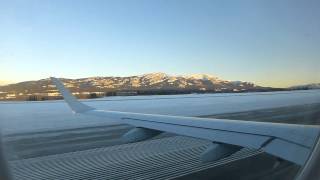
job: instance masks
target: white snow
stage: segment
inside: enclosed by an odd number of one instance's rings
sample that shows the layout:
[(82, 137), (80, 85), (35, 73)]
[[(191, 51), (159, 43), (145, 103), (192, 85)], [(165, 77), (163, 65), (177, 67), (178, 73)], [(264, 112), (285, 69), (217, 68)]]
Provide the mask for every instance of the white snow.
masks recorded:
[[(237, 112), (260, 109), (289, 106), (316, 103), (320, 103), (320, 90), (310, 90), (306, 91), (271, 92), (257, 93), (200, 94), (178, 95), (148, 96), (114, 97), (92, 100), (82, 101), (91, 106), (101, 109), (120, 111), (174, 115), (187, 116), (197, 116), (218, 114), (232, 112)], [(111, 124), (116, 122), (108, 122), (104, 120), (91, 117), (84, 117), (80, 115), (74, 115), (64, 101), (46, 101), (44, 102), (4, 102), (0, 103), (0, 123), (3, 134), (8, 134), (35, 131), (39, 131), (61, 129), (103, 125)]]

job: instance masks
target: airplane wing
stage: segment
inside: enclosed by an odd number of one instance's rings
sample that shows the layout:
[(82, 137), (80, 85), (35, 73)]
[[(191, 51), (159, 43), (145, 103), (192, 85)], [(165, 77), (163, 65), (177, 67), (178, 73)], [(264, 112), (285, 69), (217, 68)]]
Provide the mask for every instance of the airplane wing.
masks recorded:
[(135, 128), (126, 133), (122, 138), (127, 142), (135, 142), (144, 140), (155, 136), (162, 132), (169, 132), (181, 135), (209, 140), (214, 143), (202, 154), (201, 158), (203, 162), (219, 159), (230, 155), (243, 147), (258, 149), (283, 159), (290, 161), (299, 165), (303, 165), (306, 161), (311, 153), (314, 143), (317, 139), (320, 131), (320, 127), (311, 125), (299, 125), (275, 123), (258, 122), (235, 120), (189, 117), (149, 114), (125, 112), (103, 110), (99, 110), (79, 102), (64, 86), (61, 81), (56, 78), (50, 78), (56, 86), (73, 112), (89, 116), (93, 116), (100, 117), (106, 120), (118, 121), (122, 123), (133, 125)]

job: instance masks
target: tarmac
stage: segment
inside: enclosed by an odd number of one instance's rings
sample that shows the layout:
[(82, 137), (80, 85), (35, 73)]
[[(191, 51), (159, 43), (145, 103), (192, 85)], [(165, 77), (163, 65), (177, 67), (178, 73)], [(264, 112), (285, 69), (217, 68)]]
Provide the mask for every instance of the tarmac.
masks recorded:
[[(300, 167), (292, 163), (277, 158), (258, 150), (244, 148), (231, 156), (209, 163), (200, 163), (199, 155), (212, 143), (204, 140), (164, 133), (152, 139), (141, 142), (126, 144), (122, 141), (121, 136), (133, 127), (122, 124), (117, 125), (99, 126), (48, 131), (11, 134), (3, 137), (12, 174), (15, 179), (85, 179), (282, 179), (291, 179), (299, 172)], [(314, 124), (320, 125), (320, 105), (315, 103), (310, 105), (298, 106), (234, 113), (213, 115), (204, 117), (273, 122), (277, 123)]]

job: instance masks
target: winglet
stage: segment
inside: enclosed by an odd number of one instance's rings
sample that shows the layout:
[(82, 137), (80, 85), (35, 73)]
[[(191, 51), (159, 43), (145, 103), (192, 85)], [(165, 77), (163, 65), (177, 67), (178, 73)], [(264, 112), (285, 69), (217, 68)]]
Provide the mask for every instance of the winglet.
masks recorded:
[(52, 77), (51, 76), (51, 81), (52, 81), (54, 85), (56, 85), (57, 88), (62, 95), (64, 99), (72, 110), (72, 111), (76, 113), (80, 113), (91, 110), (95, 109), (82, 103), (77, 100), (70, 92), (70, 91), (65, 88), (63, 84), (59, 79)]

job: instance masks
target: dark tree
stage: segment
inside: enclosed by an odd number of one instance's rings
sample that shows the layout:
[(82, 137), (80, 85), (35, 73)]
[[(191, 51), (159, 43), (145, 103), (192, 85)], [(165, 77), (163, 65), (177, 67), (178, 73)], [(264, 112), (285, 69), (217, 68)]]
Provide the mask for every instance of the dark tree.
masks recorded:
[(98, 98), (97, 94), (95, 93), (90, 93), (88, 98), (92, 99), (93, 98)]

